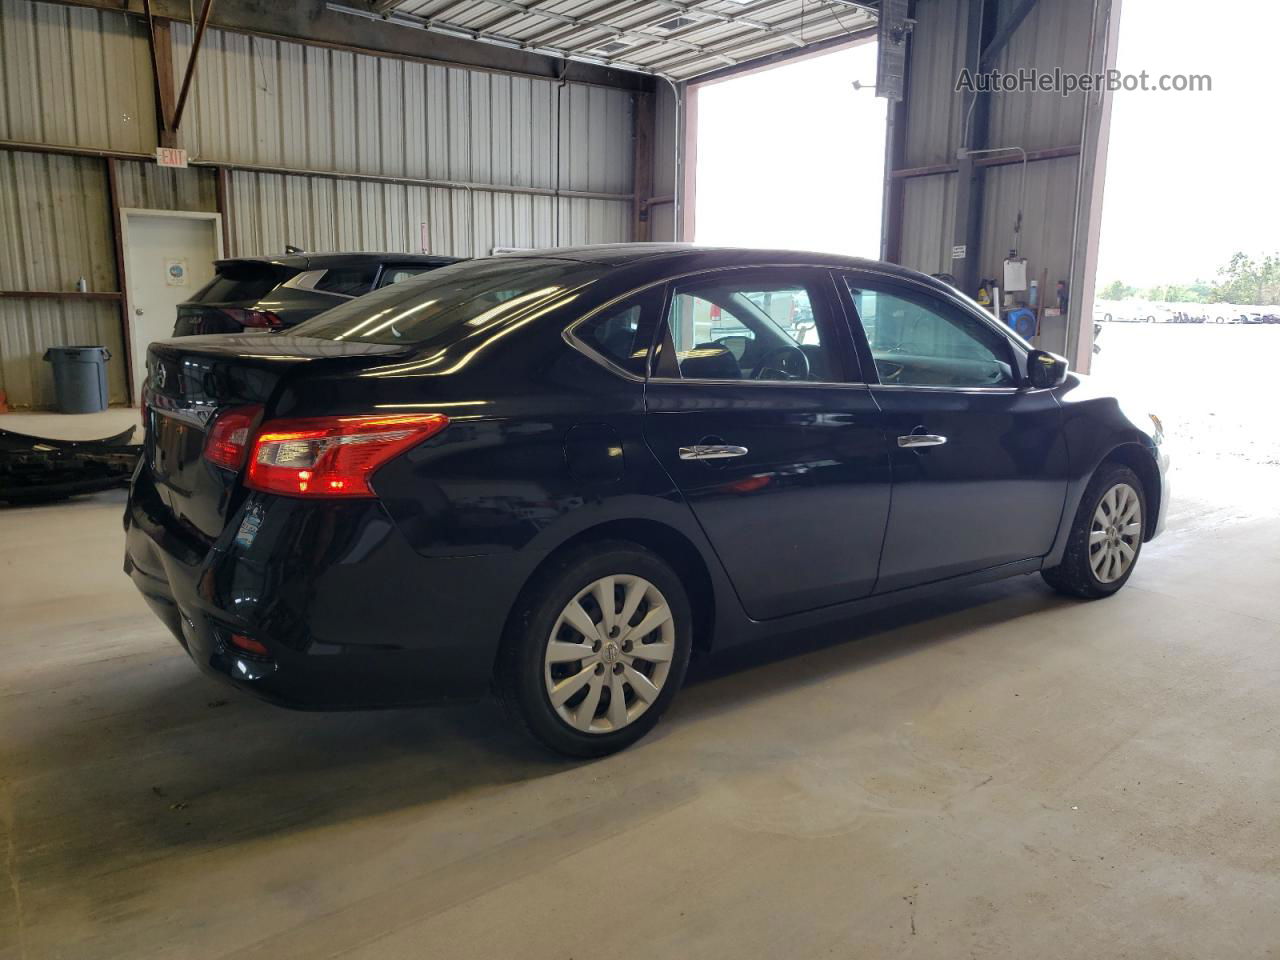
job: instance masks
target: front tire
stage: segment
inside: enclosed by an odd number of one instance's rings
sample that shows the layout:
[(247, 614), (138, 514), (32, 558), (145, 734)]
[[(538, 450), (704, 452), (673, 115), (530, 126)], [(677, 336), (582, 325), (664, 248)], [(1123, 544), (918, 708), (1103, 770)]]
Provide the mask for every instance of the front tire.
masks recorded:
[(640, 545), (622, 541), (592, 542), (570, 553), (537, 576), (523, 595), (505, 637), (497, 671), (498, 691), (510, 716), (547, 749), (575, 757), (598, 757), (624, 749), (651, 731), (683, 682), (692, 646), (692, 615), (687, 595), (677, 575), (662, 559)]
[(1043, 579), (1059, 593), (1089, 599), (1098, 599), (1112, 595), (1122, 588), (1135, 568), (1142, 545), (1146, 507), (1144, 491), (1140, 480), (1132, 470), (1120, 464), (1103, 464), (1086, 489), (1069, 535), (1066, 551), (1059, 566), (1041, 571)]

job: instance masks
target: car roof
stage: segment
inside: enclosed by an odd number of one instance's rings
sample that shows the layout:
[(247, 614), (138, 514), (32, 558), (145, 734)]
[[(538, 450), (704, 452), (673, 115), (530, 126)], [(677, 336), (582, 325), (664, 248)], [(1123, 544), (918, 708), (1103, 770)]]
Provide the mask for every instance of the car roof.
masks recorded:
[(554, 259), (600, 264), (607, 267), (624, 269), (633, 266), (664, 268), (687, 266), (692, 269), (770, 264), (816, 265), (837, 268), (869, 270), (927, 282), (932, 285), (952, 289), (936, 278), (884, 261), (813, 251), (699, 245), (686, 243), (615, 243), (582, 246), (503, 251), (498, 257)]
[(701, 260), (715, 260), (727, 263), (757, 264), (761, 262), (811, 264), (880, 269), (896, 267), (881, 261), (822, 252), (784, 249), (708, 246), (686, 243), (613, 243), (606, 244), (504, 251), (496, 256), (568, 260), (616, 265), (695, 257)]
[(275, 257), (237, 257), (216, 260), (215, 265), (239, 263), (260, 263), (303, 270), (347, 266), (357, 266), (393, 262), (399, 264), (430, 266), (442, 266), (457, 262), (460, 258), (445, 256), (396, 252), (312, 252)]

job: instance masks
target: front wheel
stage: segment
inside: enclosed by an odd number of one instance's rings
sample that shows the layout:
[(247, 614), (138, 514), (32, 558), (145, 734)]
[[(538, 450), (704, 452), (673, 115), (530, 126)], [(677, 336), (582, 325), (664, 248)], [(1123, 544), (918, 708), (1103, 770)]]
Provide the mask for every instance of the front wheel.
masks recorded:
[(692, 647), (692, 617), (687, 595), (675, 572), (656, 555), (637, 544), (613, 541), (591, 544), (568, 555), (540, 575), (525, 592), (505, 639), (497, 673), (499, 692), (510, 715), (544, 746), (570, 756), (593, 757), (616, 752), (635, 742), (652, 729), (682, 683)]
[(1043, 578), (1051, 587), (1064, 594), (1090, 599), (1106, 598), (1121, 589), (1132, 573), (1142, 547), (1145, 501), (1141, 482), (1132, 470), (1119, 464), (1107, 464), (1100, 469), (1087, 488), (1070, 532), (1066, 551), (1059, 566), (1041, 571)]

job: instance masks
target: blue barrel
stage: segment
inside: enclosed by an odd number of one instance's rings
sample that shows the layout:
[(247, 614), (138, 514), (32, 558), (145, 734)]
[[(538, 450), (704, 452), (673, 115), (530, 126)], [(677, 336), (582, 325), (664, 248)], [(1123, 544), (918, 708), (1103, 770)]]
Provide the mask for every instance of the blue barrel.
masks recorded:
[(108, 405), (107, 363), (111, 353), (104, 347), (95, 345), (51, 347), (46, 350), (43, 359), (53, 364), (53, 370), (57, 408), (61, 413), (89, 413), (105, 410)]

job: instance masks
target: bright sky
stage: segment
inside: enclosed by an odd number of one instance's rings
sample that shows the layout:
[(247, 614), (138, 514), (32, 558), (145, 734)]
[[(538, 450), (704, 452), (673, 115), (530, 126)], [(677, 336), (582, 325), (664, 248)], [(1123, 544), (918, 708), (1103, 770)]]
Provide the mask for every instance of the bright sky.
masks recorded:
[[(1117, 67), (1126, 72), (1211, 74), (1211, 93), (1116, 92), (1114, 99), (1098, 275), (1100, 286), (1115, 278), (1139, 286), (1209, 278), (1238, 249), (1256, 255), (1280, 250), (1280, 190), (1273, 177), (1280, 146), (1276, 101), (1280, 86), (1275, 45), (1280, 32), (1280, 5), (1249, 0), (1123, 0)], [(697, 242), (815, 249), (878, 257), (885, 104), (868, 89), (854, 91), (852, 80), (874, 84), (876, 47), (870, 43), (703, 88), (699, 95)]]
[[(885, 101), (874, 96), (875, 43), (865, 44), (701, 88), (698, 97), (698, 178), (696, 196), (696, 239), (699, 243), (817, 250), (871, 257), (879, 256), (884, 151)], [(869, 86), (854, 91), (854, 79)]]
[(1280, 192), (1275, 179), (1280, 140), (1276, 101), (1278, 93), (1276, 39), (1280, 34), (1280, 5), (1252, 0), (1216, 0), (1211, 4), (1181, 0), (1123, 0), (1117, 68), (1127, 72), (1208, 73), (1213, 78), (1212, 93), (1116, 93), (1114, 98), (1098, 274), (1100, 286), (1116, 278), (1137, 286), (1211, 278), (1236, 249), (1255, 255), (1280, 251)]

